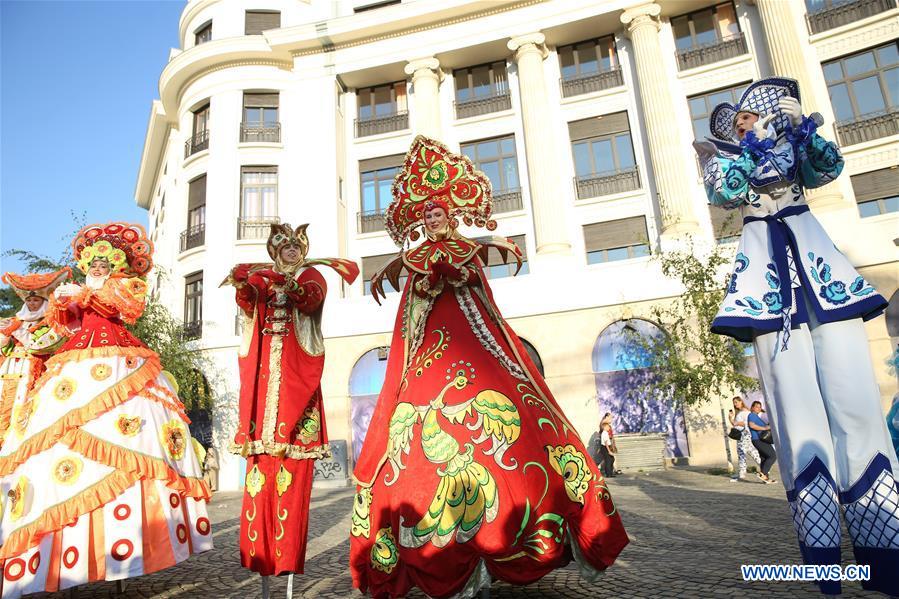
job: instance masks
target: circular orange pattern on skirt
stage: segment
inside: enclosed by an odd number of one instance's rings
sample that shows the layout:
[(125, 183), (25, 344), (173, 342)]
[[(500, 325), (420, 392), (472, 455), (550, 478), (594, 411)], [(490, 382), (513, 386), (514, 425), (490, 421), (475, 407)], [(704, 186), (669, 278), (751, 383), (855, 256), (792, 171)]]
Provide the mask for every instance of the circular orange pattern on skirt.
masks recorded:
[(41, 561), (41, 557), (39, 552), (36, 552), (29, 560), (28, 565), (28, 569), (31, 574), (36, 574)]
[(110, 377), (112, 373), (112, 368), (108, 364), (102, 363), (98, 363), (92, 367), (90, 372), (93, 379), (97, 381), (102, 381)]
[(210, 523), (208, 519), (204, 517), (202, 517), (197, 520), (196, 525), (196, 529), (199, 534), (203, 535), (207, 535), (210, 531)]
[(18, 558), (7, 561), (4, 570), (4, 576), (7, 581), (16, 581), (23, 577), (26, 570), (26, 566), (24, 560)]
[(131, 513), (131, 509), (128, 505), (120, 504), (114, 508), (113, 514), (116, 519), (121, 521), (125, 520), (129, 517)]
[(79, 557), (79, 553), (77, 547), (69, 547), (64, 553), (62, 559), (63, 563), (66, 568), (70, 569), (74, 567), (78, 561)]
[(188, 534), (186, 526), (183, 524), (178, 524), (176, 528), (176, 534), (177, 538), (180, 543), (186, 543)]
[(124, 539), (120, 539), (113, 544), (111, 548), (111, 556), (118, 561), (123, 561), (129, 558), (133, 552), (133, 544), (130, 540)]
[(172, 493), (169, 498), (170, 504), (172, 508), (178, 508), (180, 505), (180, 497), (177, 493)]
[(76, 384), (74, 380), (68, 378), (64, 378), (54, 387), (53, 394), (57, 400), (64, 401), (70, 398), (74, 393), (76, 388)]

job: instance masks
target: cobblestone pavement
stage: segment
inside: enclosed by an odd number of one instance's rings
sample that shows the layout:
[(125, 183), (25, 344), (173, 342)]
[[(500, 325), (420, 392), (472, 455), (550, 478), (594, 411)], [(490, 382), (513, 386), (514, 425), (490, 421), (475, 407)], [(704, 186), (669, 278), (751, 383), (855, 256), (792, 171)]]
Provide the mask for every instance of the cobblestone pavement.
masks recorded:
[[(748, 593), (769, 597), (822, 597), (811, 583), (745, 583), (740, 576), (740, 563), (799, 564), (798, 548), (782, 486), (751, 482), (732, 484), (727, 478), (684, 469), (657, 472), (625, 474), (610, 481), (610, 487), (632, 541), (615, 564), (593, 585), (582, 582), (573, 563), (524, 588), (494, 582), (490, 599), (524, 598), (673, 597), (736, 597)], [(261, 596), (260, 578), (239, 567), (238, 541), (240, 493), (218, 493), (210, 507), (216, 548), (167, 570), (124, 582), (124, 592), (117, 595), (115, 583), (104, 583), (77, 589), (75, 593), (33, 596), (48, 599), (127, 597), (182, 598), (240, 598)], [(307, 599), (361, 597), (352, 587), (348, 566), (350, 515), (353, 495), (351, 489), (315, 489), (313, 493), (305, 575), (296, 577), (293, 597)], [(884, 596), (864, 593), (858, 583), (844, 583), (844, 597)], [(286, 578), (272, 578), (272, 598), (285, 598)], [(844, 542), (843, 554), (846, 564), (852, 560), (851, 548)], [(419, 592), (408, 597), (423, 598)]]

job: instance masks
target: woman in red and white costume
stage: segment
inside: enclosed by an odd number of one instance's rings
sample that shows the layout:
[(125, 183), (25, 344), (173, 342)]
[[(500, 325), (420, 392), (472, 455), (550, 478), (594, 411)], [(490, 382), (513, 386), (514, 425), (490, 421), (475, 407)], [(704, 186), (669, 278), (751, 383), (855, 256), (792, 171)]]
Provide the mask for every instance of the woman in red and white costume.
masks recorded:
[(49, 320), (73, 335), (52, 359), (25, 403), (17, 406), (0, 457), (0, 496), (3, 500), (0, 527), (0, 559), (3, 563), (2, 598), (17, 597), (26, 593), (60, 590), (97, 580), (118, 580), (157, 571), (213, 547), (205, 503), (210, 496), (190, 441), (184, 409), (164, 372), (158, 356), (125, 328), (124, 323), (133, 323), (143, 311), (147, 285), (142, 278), (150, 270), (152, 246), (141, 226), (119, 223), (84, 227), (73, 243), (73, 254), (86, 278), (85, 285), (68, 284), (59, 286), (48, 310)]

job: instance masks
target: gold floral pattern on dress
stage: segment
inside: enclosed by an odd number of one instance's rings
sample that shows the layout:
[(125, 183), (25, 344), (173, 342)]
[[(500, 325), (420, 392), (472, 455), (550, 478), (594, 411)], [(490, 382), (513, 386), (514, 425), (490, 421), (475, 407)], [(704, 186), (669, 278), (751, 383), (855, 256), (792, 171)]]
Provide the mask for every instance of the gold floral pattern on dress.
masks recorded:
[(130, 416), (123, 414), (116, 419), (116, 426), (120, 434), (130, 437), (136, 435), (140, 432), (142, 425), (142, 420), (140, 416)]
[(160, 437), (164, 448), (169, 457), (174, 460), (180, 460), (184, 457), (187, 444), (187, 434), (183, 423), (178, 420), (172, 420), (163, 424), (160, 433)]
[(110, 377), (112, 373), (112, 369), (110, 365), (103, 363), (98, 363), (93, 366), (90, 371), (92, 378), (97, 381), (101, 381), (105, 380)]
[(301, 439), (303, 443), (309, 443), (317, 439), (319, 435), (321, 418), (318, 408), (313, 407), (305, 410), (303, 416), (297, 424), (296, 429), (296, 433)]
[(9, 491), (8, 495), (10, 502), (10, 516), (13, 522), (19, 520), (26, 512), (26, 500), (30, 485), (28, 478), (24, 476), (20, 476), (14, 488)]
[(571, 444), (545, 447), (549, 455), (551, 468), (564, 479), (565, 489), (569, 499), (584, 504), (584, 496), (594, 476), (589, 467), (585, 456)]
[(370, 508), (372, 501), (372, 493), (370, 488), (360, 487), (355, 495), (352, 517), (351, 535), (368, 538), (370, 534)]
[(276, 489), (279, 497), (286, 493), (292, 482), (293, 478), (292, 473), (285, 468), (283, 464), (282, 464), (276, 476)]
[(255, 497), (260, 492), (264, 485), (266, 478), (264, 474), (259, 470), (258, 465), (254, 465), (252, 469), (247, 473), (245, 481), (245, 488), (250, 497)]
[(390, 528), (382, 528), (377, 532), (374, 543), (371, 550), (371, 561), (374, 569), (390, 574), (396, 566), (398, 562), (398, 553), (396, 540)]
[(60, 401), (68, 400), (74, 393), (77, 386), (75, 381), (66, 377), (59, 381), (53, 389), (53, 394), (56, 399)]
[(69, 485), (77, 481), (81, 473), (83, 465), (82, 460), (75, 456), (64, 456), (56, 461), (52, 468), (52, 474), (55, 481), (60, 484)]

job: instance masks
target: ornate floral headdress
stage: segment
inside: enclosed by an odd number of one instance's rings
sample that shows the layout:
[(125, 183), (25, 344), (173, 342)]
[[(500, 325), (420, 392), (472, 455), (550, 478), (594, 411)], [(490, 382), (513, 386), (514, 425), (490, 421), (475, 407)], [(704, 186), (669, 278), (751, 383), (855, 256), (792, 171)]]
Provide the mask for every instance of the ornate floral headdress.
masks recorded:
[[(763, 117), (778, 111), (778, 100), (785, 95), (800, 100), (798, 84), (796, 80), (780, 77), (772, 77), (759, 80), (749, 85), (741, 96), (737, 105), (725, 102), (718, 105), (714, 108), (710, 116), (710, 131), (717, 138), (726, 142), (740, 143), (734, 128), (735, 118), (739, 112), (751, 112)], [(783, 130), (788, 120), (785, 115), (780, 115), (775, 124), (776, 130)]]
[(80, 270), (87, 274), (91, 262), (98, 257), (108, 260), (112, 272), (116, 273), (120, 272), (132, 276), (145, 276), (153, 267), (152, 256), (153, 246), (142, 225), (116, 222), (103, 225), (90, 225), (83, 228), (76, 236), (72, 244), (73, 254)]
[(48, 273), (38, 273), (21, 275), (9, 272), (5, 273), (2, 278), (3, 282), (7, 283), (22, 300), (24, 300), (31, 296), (38, 296), (48, 300), (54, 289), (71, 276), (71, 270), (68, 266), (56, 271)]
[(392, 190), (393, 200), (386, 210), (385, 219), (386, 229), (396, 244), (402, 247), (407, 237), (414, 242), (420, 235), (416, 229), (422, 226), (425, 209), (429, 203), (443, 207), (455, 227), (460, 217), (465, 224), (485, 227), (491, 231), (496, 229), (496, 222), (490, 219), (492, 211), (492, 193), (490, 181), (485, 174), (477, 170), (469, 159), (463, 155), (454, 153), (438, 141), (419, 135), (415, 139), (405, 158), (402, 169), (394, 180)]

